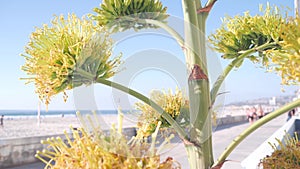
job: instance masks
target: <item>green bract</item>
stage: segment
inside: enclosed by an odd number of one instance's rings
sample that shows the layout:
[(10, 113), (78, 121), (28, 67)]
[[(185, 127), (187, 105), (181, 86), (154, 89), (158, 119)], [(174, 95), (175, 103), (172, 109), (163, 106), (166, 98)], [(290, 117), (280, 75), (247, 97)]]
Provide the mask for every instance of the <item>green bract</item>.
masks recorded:
[(96, 20), (100, 26), (106, 26), (114, 32), (120, 31), (124, 31), (128, 29), (134, 28), (136, 30), (146, 28), (158, 28), (152, 24), (140, 20), (146, 19), (150, 19), (154, 20), (163, 21), (167, 18), (166, 11), (167, 8), (163, 6), (161, 2), (157, 0), (103, 0), (99, 8), (94, 8), (94, 12), (98, 15), (92, 15), (92, 19)]
[(20, 55), (25, 57), (26, 61), (24, 66), (22, 68), (30, 77), (26, 79), (30, 82), (34, 82), (36, 86), (36, 92), (38, 93), (41, 100), (45, 100), (45, 103), (48, 104), (51, 96), (69, 89), (85, 84), (90, 84), (98, 78), (108, 78), (114, 75), (120, 62), (120, 56), (112, 60), (108, 60), (111, 55), (112, 42), (107, 32), (101, 27), (95, 26), (93, 22), (84, 18), (80, 19), (73, 14), (65, 18), (62, 15), (53, 19), (50, 26), (45, 24), (42, 28), (38, 28), (31, 34), (30, 41), (25, 48), (25, 53)]

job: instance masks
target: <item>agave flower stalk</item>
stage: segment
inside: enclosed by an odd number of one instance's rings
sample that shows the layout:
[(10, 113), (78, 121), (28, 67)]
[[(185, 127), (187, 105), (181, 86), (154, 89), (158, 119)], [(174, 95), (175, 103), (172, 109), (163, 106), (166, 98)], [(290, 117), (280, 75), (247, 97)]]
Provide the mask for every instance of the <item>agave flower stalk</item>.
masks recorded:
[(211, 135), (212, 131), (211, 127), (211, 103), (209, 89), (209, 83), (207, 65), (206, 61), (205, 36), (205, 24), (208, 12), (203, 12), (197, 13), (198, 10), (206, 8), (206, 4), (203, 8), (200, 1), (187, 1), (183, 0), (182, 4), (185, 23), (185, 53), (187, 60), (188, 69), (190, 74), (188, 81), (189, 89), (190, 113), (190, 120), (191, 130), (189, 134), (190, 136), (189, 140), (185, 140), (185, 146), (188, 154), (190, 167), (192, 169), (200, 169), (208, 168), (213, 164), (213, 159)]

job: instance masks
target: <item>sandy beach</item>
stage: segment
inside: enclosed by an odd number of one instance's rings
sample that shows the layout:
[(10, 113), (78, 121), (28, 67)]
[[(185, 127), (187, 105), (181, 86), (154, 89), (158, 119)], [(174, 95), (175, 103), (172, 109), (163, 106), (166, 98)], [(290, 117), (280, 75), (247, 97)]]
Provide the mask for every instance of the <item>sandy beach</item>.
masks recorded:
[[(25, 137), (42, 136), (61, 134), (65, 131), (70, 131), (71, 127), (76, 128), (81, 127), (81, 123), (78, 117), (72, 116), (63, 116), (65, 117), (57, 116), (42, 116), (39, 124), (37, 117), (32, 116), (26, 117), (28, 116), (17, 116), (13, 117), (4, 117), (4, 125), (1, 127), (0, 125), (0, 139)], [(93, 121), (98, 121), (102, 129), (106, 129), (110, 128), (114, 124), (118, 125), (118, 116), (114, 114), (109, 114), (107, 115), (98, 115), (97, 119), (92, 116)], [(125, 115), (123, 121), (123, 127), (131, 127), (135, 126), (137, 117), (134, 115)], [(85, 116), (83, 115), (85, 123), (90, 124)]]

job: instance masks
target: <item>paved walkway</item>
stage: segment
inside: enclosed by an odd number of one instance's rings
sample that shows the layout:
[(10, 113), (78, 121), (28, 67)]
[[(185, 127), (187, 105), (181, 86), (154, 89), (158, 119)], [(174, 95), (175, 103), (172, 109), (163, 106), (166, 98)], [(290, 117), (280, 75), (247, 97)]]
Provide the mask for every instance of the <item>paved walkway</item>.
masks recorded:
[[(233, 160), (228, 162), (227, 162), (223, 165), (222, 169), (241, 169), (241, 161), (242, 161), (250, 154), (262, 143), (266, 140), (278, 129), (283, 125), (285, 124), (287, 116), (285, 114), (275, 119), (264, 125), (259, 129), (254, 132), (246, 138), (243, 142), (239, 144), (236, 148), (230, 155), (227, 160)], [(214, 141), (213, 139), (214, 151), (215, 160), (222, 153), (224, 149), (235, 137), (249, 126), (249, 123), (245, 123), (240, 125), (230, 126), (226, 127), (215, 132), (213, 135)]]
[[(269, 137), (273, 134), (273, 132), (279, 128), (284, 124), (286, 119), (286, 115), (283, 115), (263, 126), (258, 130), (253, 133), (234, 150), (228, 158), (229, 160), (233, 160), (227, 162), (223, 165), (222, 169), (241, 169), (241, 161), (243, 160), (256, 148)], [(241, 123), (239, 124), (234, 124), (226, 125), (219, 127), (214, 131), (213, 136), (214, 154), (215, 160), (219, 156), (226, 147), (235, 137), (250, 125), (247, 123)], [(164, 153), (162, 159), (164, 159), (170, 155), (181, 164), (183, 169), (188, 169), (189, 167), (185, 150), (183, 144), (175, 141), (173, 143), (174, 147), (168, 152)], [(10, 169), (41, 169), (45, 166), (41, 163), (32, 163), (34, 164), (22, 165), (24, 166), (9, 168)]]
[[(230, 155), (228, 158), (228, 162), (224, 163), (222, 169), (241, 169), (241, 162), (261, 144), (286, 122), (286, 115), (283, 115), (270, 122), (260, 128), (246, 138), (243, 142), (239, 144), (236, 148)], [(244, 130), (249, 127), (249, 123), (245, 122), (246, 123), (233, 124), (221, 126), (216, 129), (213, 133), (213, 143), (214, 157), (216, 160), (223, 151), (231, 142), (235, 138)], [(180, 144), (174, 148), (170, 153), (174, 159), (178, 160), (182, 166), (183, 169), (189, 169), (189, 166), (183, 144)]]

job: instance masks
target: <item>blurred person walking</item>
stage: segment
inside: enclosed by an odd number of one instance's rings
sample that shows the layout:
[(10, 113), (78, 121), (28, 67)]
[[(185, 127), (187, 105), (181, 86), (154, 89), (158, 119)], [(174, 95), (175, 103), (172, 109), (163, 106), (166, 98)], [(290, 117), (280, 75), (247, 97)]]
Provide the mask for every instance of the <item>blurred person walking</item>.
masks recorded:
[(0, 126), (3, 127), (4, 125), (3, 121), (4, 119), (4, 115), (1, 115), (0, 120)]
[(264, 112), (264, 111), (261, 105), (258, 106), (257, 115), (258, 119), (260, 119), (265, 115)]
[(246, 108), (246, 112), (247, 118), (250, 124), (251, 124), (255, 121), (256, 117), (256, 111), (255, 106), (253, 110), (253, 108), (249, 109), (251, 108)]
[(295, 116), (296, 110), (294, 109), (290, 110), (288, 113), (288, 117), (286, 121), (288, 121), (293, 117), (291, 116)]

